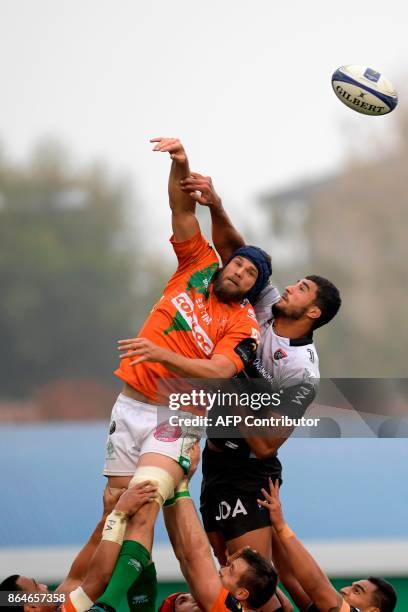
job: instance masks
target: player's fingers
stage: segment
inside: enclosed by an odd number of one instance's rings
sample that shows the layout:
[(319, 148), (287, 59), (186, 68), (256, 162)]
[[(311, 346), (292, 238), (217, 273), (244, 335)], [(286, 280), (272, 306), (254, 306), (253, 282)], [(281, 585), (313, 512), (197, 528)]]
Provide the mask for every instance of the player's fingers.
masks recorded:
[(161, 150), (165, 151), (176, 150), (181, 148), (181, 146), (180, 142), (175, 139), (170, 139), (172, 140), (166, 140), (156, 146), (160, 147)]
[(157, 144), (153, 149), (155, 151), (167, 152), (179, 150), (181, 148), (181, 144), (178, 140), (174, 139), (167, 139)]
[(151, 493), (153, 492), (151, 492), (147, 493), (139, 494), (137, 501), (140, 503), (145, 503), (149, 501), (150, 501), (150, 499), (154, 498), (154, 495)]
[(133, 347), (138, 346), (146, 345), (146, 339), (144, 338), (133, 338), (133, 339), (118, 341), (118, 346), (119, 350), (126, 350)]
[(135, 366), (147, 360), (148, 358), (148, 356), (142, 356), (144, 357), (140, 357), (140, 358), (129, 363), (130, 366)]
[(157, 489), (157, 486), (149, 482), (147, 484), (143, 484), (143, 486), (138, 486), (138, 488), (135, 487), (136, 491), (143, 494), (158, 490)]
[(195, 172), (192, 172), (190, 173), (193, 178), (198, 179), (204, 179), (205, 177), (199, 173)]
[(118, 346), (123, 348), (121, 349), (123, 349), (129, 346), (130, 347), (134, 345), (137, 345), (141, 343), (146, 341), (146, 339), (144, 338), (138, 337), (136, 338), (135, 338), (120, 340), (117, 342)]
[(145, 349), (146, 348), (142, 347), (140, 348), (136, 348), (132, 350), (130, 350), (120, 354), (119, 357), (120, 359), (136, 357), (137, 356), (142, 355), (145, 353)]
[(272, 500), (272, 498), (270, 494), (263, 488), (262, 487), (261, 491), (267, 501), (271, 502)]
[(149, 485), (151, 485), (151, 481), (150, 480), (147, 480), (137, 483), (130, 488), (129, 490), (138, 489), (140, 489)]
[(269, 503), (264, 500), (257, 499), (257, 503), (261, 506), (265, 507), (265, 508), (269, 509)]
[(152, 143), (156, 142), (157, 143), (167, 143), (177, 141), (179, 140), (177, 138), (169, 137), (157, 137), (150, 139), (151, 144)]
[(192, 176), (191, 175), (186, 177), (180, 180), (181, 185), (182, 184), (192, 184), (196, 185), (199, 184), (204, 186), (209, 189), (210, 183), (210, 182), (207, 178), (200, 175)]
[(276, 492), (275, 483), (269, 476), (269, 482), (270, 494), (272, 495)]
[(181, 183), (181, 188), (185, 190), (187, 189), (201, 191), (208, 191), (208, 184), (200, 180), (194, 180), (192, 181), (187, 181), (183, 183)]
[(195, 192), (193, 192), (189, 194), (192, 198), (194, 200), (199, 203), (203, 205), (205, 205), (209, 204), (209, 201), (205, 197), (197, 195)]

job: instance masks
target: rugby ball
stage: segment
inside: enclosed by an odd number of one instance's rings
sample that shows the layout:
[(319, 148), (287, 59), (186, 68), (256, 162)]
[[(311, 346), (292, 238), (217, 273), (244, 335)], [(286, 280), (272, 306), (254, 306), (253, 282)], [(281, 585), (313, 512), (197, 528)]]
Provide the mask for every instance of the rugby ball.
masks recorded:
[(332, 76), (332, 86), (335, 93), (340, 100), (347, 106), (360, 113), (368, 115), (383, 115), (389, 113), (396, 107), (398, 100), (396, 91), (390, 82), (379, 72), (369, 67), (358, 65), (346, 65), (337, 69)]

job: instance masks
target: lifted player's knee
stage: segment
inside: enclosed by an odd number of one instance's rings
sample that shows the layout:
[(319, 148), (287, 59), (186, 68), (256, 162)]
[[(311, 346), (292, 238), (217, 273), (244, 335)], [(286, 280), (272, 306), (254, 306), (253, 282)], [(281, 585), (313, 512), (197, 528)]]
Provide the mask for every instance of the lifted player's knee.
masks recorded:
[(164, 469), (154, 466), (142, 466), (137, 468), (135, 473), (129, 484), (129, 488), (143, 481), (150, 481), (153, 485), (157, 486), (157, 492), (155, 498), (155, 500), (161, 508), (166, 500), (173, 495), (175, 483), (171, 475)]

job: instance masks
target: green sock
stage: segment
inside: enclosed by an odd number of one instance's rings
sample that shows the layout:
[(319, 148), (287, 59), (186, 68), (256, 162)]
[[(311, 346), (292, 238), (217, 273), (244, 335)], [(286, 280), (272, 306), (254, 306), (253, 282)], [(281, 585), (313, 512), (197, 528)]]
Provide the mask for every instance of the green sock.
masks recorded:
[(127, 593), (127, 599), (130, 612), (154, 612), (156, 608), (155, 607), (157, 595), (157, 578), (156, 569), (154, 563), (151, 563), (144, 569), (137, 580), (129, 589)]
[(130, 540), (125, 540), (123, 545), (113, 573), (108, 585), (105, 591), (97, 602), (105, 604), (116, 610), (119, 606), (121, 599), (127, 592), (129, 588), (139, 577), (143, 571), (150, 563), (150, 554), (145, 547), (137, 542)]

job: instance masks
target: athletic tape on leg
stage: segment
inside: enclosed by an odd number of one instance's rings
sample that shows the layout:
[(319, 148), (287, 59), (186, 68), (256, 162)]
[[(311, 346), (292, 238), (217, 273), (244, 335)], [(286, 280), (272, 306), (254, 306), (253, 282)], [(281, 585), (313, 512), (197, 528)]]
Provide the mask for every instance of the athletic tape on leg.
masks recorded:
[(150, 481), (153, 485), (157, 486), (157, 490), (155, 500), (159, 505), (161, 507), (167, 499), (173, 495), (174, 487), (174, 482), (172, 476), (164, 469), (154, 466), (142, 466), (137, 468), (133, 477), (129, 484), (129, 488), (143, 481)]

